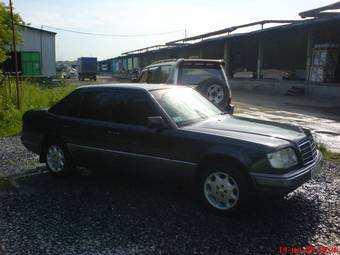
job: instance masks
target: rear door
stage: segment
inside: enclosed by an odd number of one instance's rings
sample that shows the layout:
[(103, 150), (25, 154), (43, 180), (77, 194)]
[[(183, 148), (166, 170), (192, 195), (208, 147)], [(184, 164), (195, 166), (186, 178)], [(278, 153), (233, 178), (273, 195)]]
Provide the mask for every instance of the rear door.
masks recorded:
[(106, 89), (100, 88), (91, 88), (83, 91), (81, 105), (79, 113), (79, 117), (77, 121), (77, 125), (73, 127), (74, 136), (78, 138), (70, 146), (78, 160), (77, 164), (86, 166), (95, 167), (103, 166), (102, 161), (104, 153), (107, 128), (107, 121), (109, 118), (109, 114), (107, 109), (110, 105), (110, 98), (107, 96)]
[(107, 121), (108, 117), (105, 108), (107, 102), (104, 90), (99, 88), (90, 88), (86, 89), (80, 89), (76, 91), (60, 103), (51, 109), (52, 113), (58, 114), (58, 129), (62, 138), (66, 144), (76, 164), (80, 166), (93, 167), (101, 166), (102, 158), (104, 153)]

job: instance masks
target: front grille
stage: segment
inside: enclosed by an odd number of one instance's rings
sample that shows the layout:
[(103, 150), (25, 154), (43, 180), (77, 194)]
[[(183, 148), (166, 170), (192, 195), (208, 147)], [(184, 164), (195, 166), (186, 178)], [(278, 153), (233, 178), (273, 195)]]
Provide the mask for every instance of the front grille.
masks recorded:
[(298, 142), (297, 143), (298, 146), (301, 153), (301, 156), (303, 165), (308, 165), (315, 161), (317, 154), (317, 149), (314, 141), (312, 137), (311, 136), (303, 139)]

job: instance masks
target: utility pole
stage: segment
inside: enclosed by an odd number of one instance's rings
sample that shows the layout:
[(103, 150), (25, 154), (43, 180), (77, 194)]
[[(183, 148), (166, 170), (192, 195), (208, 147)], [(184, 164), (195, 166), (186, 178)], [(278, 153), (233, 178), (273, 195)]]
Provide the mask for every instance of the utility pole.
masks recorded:
[(12, 30), (12, 39), (14, 54), (15, 71), (16, 81), (16, 94), (17, 104), (17, 108), (20, 109), (20, 97), (19, 82), (18, 67), (18, 63), (16, 47), (16, 41), (15, 26), (14, 22), (13, 11), (12, 0), (9, 0), (10, 6), (10, 11)]
[(187, 29), (184, 30), (185, 34), (185, 38), (187, 38)]

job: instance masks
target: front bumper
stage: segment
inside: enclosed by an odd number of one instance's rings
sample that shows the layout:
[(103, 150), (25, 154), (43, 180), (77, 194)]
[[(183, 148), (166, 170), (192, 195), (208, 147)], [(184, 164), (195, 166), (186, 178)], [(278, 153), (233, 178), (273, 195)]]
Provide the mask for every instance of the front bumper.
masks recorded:
[(316, 159), (313, 163), (307, 166), (297, 170), (292, 171), (288, 173), (282, 175), (270, 174), (250, 173), (251, 176), (255, 184), (256, 190), (279, 190), (284, 192), (288, 192), (293, 190), (315, 177), (320, 171), (322, 166), (323, 160), (322, 155), (318, 152)]

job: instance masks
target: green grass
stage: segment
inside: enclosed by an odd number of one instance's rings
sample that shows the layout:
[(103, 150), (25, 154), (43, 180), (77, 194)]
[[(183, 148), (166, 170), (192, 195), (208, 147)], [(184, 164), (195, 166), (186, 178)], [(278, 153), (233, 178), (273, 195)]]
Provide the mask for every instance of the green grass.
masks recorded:
[(324, 158), (324, 159), (329, 160), (335, 160), (340, 161), (340, 153), (332, 152), (327, 150), (325, 145), (323, 144), (318, 144), (318, 148), (319, 150), (322, 154)]
[(10, 183), (8, 179), (9, 178), (4, 177), (0, 177), (0, 191), (7, 189), (10, 185)]
[(28, 110), (34, 109), (45, 108), (49, 107), (55, 103), (75, 89), (77, 87), (74, 85), (56, 85), (52, 86), (44, 85), (39, 85), (36, 83), (26, 82), (22, 82), (20, 86), (20, 91), (21, 107), (19, 111), (16, 107), (16, 103), (15, 84), (12, 82), (10, 86), (6, 83), (0, 84), (0, 136), (9, 136), (18, 134), (21, 132), (22, 124), (22, 117), (24, 113)]

